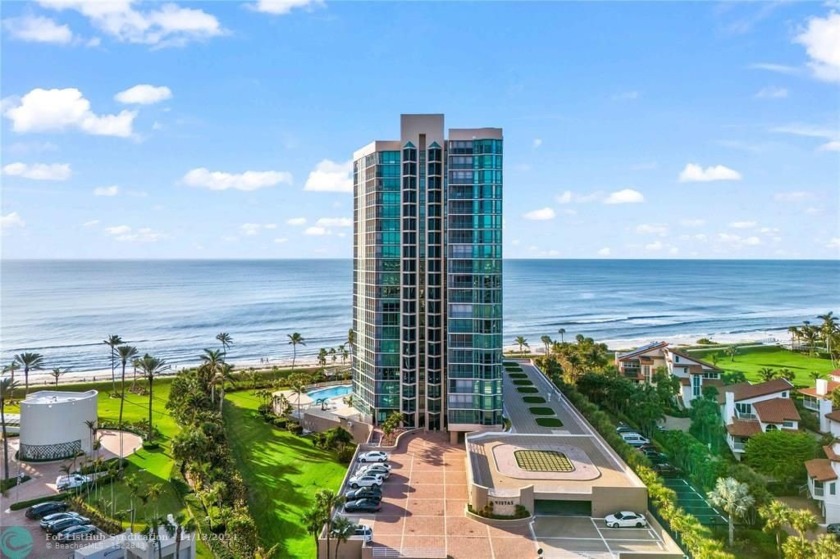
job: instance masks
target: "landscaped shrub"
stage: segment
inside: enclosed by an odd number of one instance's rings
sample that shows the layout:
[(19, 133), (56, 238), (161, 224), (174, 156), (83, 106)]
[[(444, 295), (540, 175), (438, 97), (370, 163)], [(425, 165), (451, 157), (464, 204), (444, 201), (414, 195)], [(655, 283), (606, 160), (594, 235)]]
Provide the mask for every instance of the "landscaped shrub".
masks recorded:
[[(118, 467), (119, 457), (115, 457), (104, 461), (100, 465), (96, 466), (95, 464), (88, 464), (78, 469), (78, 473), (85, 475), (95, 473), (107, 471), (110, 466)], [(124, 458), (123, 457), (122, 462), (123, 467), (126, 467), (129, 463), (128, 459)]]
[(524, 379), (528, 378), (527, 374), (523, 373), (509, 373), (509, 375), (508, 376), (512, 379)]
[(286, 429), (287, 427), (288, 420), (286, 418), (280, 417), (273, 417), (272, 422), (273, 426), (280, 429)]
[(507, 520), (526, 518), (530, 516), (530, 512), (522, 505), (515, 505), (515, 513), (512, 515), (507, 515), (497, 514), (493, 512), (494, 508), (492, 503), (488, 503), (482, 510), (476, 510), (468, 503), (468, 508), (469, 512), (488, 519)]
[(533, 385), (532, 381), (528, 379), (520, 379), (518, 380), (514, 380), (513, 383), (515, 385)]
[(534, 420), (539, 425), (545, 427), (562, 427), (563, 425), (561, 420), (555, 417), (539, 417)]
[(90, 519), (92, 523), (105, 532), (112, 535), (119, 533), (123, 531), (122, 524), (118, 521), (105, 515), (100, 511), (94, 507), (88, 504), (80, 496), (74, 496), (68, 500), (71, 509)]
[(523, 393), (533, 394), (539, 392), (537, 388), (532, 386), (521, 386), (517, 387), (518, 392)]
[(356, 446), (352, 445), (347, 445), (340, 449), (337, 453), (337, 459), (340, 463), (344, 464), (348, 464), (352, 461)]
[[(0, 480), (0, 492), (3, 492), (11, 488), (17, 486), (19, 477), (11, 477), (7, 480)], [(21, 483), (25, 482), (31, 479), (31, 477), (27, 475), (24, 475), (21, 480)]]
[(529, 410), (533, 415), (555, 415), (554, 409), (547, 407), (530, 407)]
[(523, 397), (523, 402), (528, 403), (541, 404), (546, 402), (545, 398), (544, 398), (540, 396), (527, 396)]
[(61, 493), (56, 494), (13, 503), (9, 508), (14, 511), (20, 510), (43, 502), (54, 501), (62, 501), (72, 496), (72, 493), (66, 491)]
[(303, 431), (303, 427), (298, 423), (291, 423), (287, 424), (288, 431), (296, 435), (301, 435)]
[(154, 441), (144, 441), (142, 444), (143, 449), (146, 450), (156, 450), (160, 448), (160, 444), (158, 442)]

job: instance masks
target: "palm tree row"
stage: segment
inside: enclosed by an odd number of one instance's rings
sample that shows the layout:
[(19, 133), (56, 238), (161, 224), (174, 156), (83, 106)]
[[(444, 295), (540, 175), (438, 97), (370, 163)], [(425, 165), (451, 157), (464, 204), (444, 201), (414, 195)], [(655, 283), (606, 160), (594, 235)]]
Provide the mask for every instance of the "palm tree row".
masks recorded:
[(834, 364), (840, 359), (840, 325), (838, 325), (838, 318), (832, 310), (816, 317), (822, 322), (816, 325), (812, 324), (810, 320), (805, 320), (801, 326), (790, 326), (787, 330), (791, 335), (791, 349), (800, 349), (804, 345), (812, 356), (816, 353), (818, 346), (822, 345)]

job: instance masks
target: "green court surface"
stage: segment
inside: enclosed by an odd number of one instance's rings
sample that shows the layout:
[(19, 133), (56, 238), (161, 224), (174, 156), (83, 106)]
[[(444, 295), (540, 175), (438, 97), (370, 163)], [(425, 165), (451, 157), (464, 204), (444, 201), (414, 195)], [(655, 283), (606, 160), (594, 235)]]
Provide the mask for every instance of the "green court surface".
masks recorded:
[(686, 513), (690, 514), (696, 518), (702, 524), (708, 526), (726, 524), (728, 521), (726, 516), (711, 505), (704, 496), (692, 487), (686, 480), (679, 478), (667, 478), (663, 480), (665, 485), (676, 493), (678, 506), (684, 509)]

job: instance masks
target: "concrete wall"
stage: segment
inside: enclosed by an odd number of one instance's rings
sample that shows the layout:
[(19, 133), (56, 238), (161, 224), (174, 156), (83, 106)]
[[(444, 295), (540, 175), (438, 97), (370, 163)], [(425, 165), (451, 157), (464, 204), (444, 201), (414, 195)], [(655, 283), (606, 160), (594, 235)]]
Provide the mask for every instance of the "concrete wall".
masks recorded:
[(643, 512), (647, 511), (647, 487), (600, 487), (596, 486), (592, 488), (592, 517), (600, 518), (619, 511), (626, 510), (637, 512)]
[(337, 416), (333, 419), (310, 413), (304, 411), (302, 425), (305, 429), (314, 432), (321, 432), (326, 431), (335, 427), (341, 427), (352, 434), (354, 442), (358, 444), (365, 443), (368, 439), (372, 429), (371, 425), (358, 420), (348, 420)]
[[(330, 559), (361, 559), (363, 555), (364, 539), (355, 537), (349, 539), (345, 542), (341, 542), (339, 546), (334, 537), (330, 539)], [(319, 539), (318, 559), (327, 559), (327, 545), (326, 538), (323, 537)], [(337, 545), (338, 545), (338, 556), (335, 552)], [(365, 549), (373, 550), (369, 546)], [(372, 550), (369, 556), (372, 557)]]

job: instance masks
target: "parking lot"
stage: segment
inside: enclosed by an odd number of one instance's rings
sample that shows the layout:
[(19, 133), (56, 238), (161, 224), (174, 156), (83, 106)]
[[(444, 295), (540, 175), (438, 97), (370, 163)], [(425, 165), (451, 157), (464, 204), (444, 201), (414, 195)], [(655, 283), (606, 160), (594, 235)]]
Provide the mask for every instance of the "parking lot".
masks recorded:
[(662, 541), (651, 528), (607, 528), (603, 519), (578, 516), (537, 516), (532, 524), (533, 534), (545, 558), (560, 557), (568, 557), (569, 552), (583, 554), (588, 557), (596, 557), (606, 559), (612, 559), (622, 552), (663, 552), (665, 548)]

